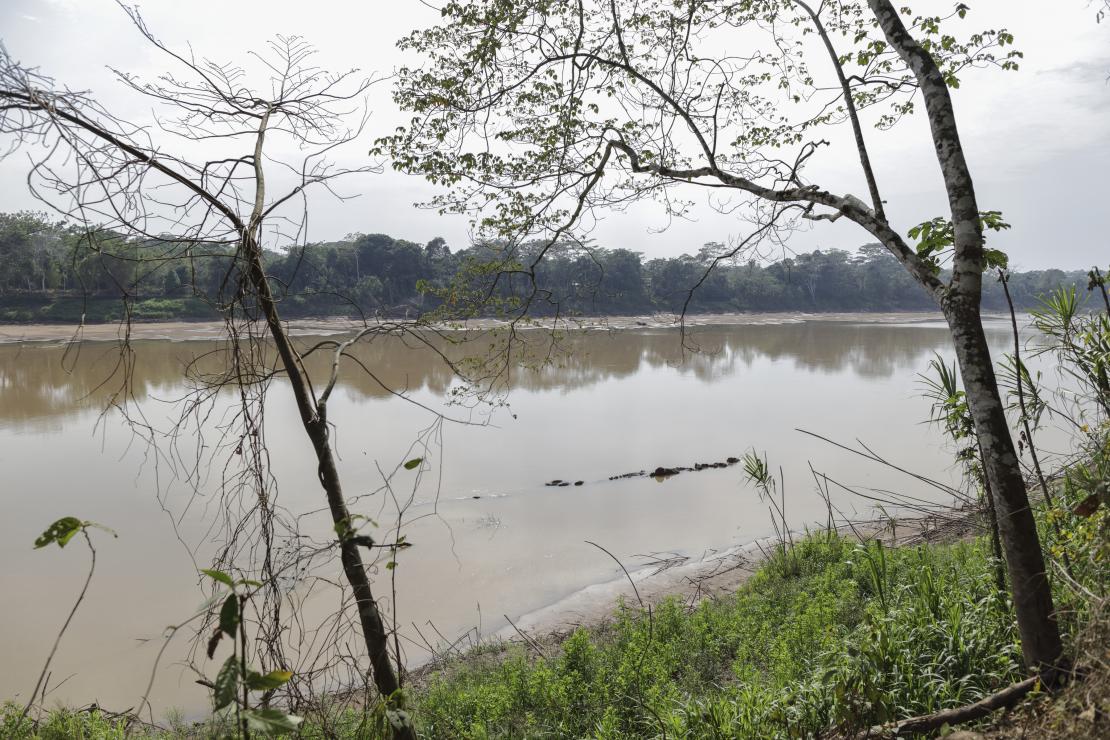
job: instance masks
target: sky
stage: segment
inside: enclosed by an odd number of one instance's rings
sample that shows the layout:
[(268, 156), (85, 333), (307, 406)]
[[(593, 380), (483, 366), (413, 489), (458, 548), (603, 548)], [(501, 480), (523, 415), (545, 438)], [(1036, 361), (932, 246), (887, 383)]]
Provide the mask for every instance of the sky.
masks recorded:
[[(962, 137), (983, 210), (1001, 210), (1013, 229), (991, 239), (991, 245), (1007, 252), (1015, 269), (1082, 269), (1110, 263), (1110, 41), (1110, 21), (1095, 23), (1096, 6), (1087, 0), (971, 0), (971, 17), (982, 27), (1010, 29), (1025, 57), (1020, 72), (974, 71), (953, 94)], [(413, 63), (394, 48), (398, 37), (437, 21), (436, 0), (369, 1), (147, 0), (140, 7), (151, 31), (169, 46), (220, 60), (239, 60), (277, 34), (300, 34), (320, 49), (318, 62), (331, 69), (360, 68), (365, 75), (387, 76), (400, 64)], [(89, 89), (104, 105), (136, 120), (149, 120), (152, 111), (117, 82), (108, 66), (150, 77), (167, 69), (167, 61), (138, 34), (114, 0), (1, 0), (0, 37), (12, 56), (73, 88)], [(465, 218), (441, 216), (413, 205), (437, 193), (427, 182), (387, 170), (347, 182), (344, 192), (358, 197), (341, 201), (325, 197), (313, 200), (309, 239), (325, 241), (354, 232), (383, 233), (421, 243), (442, 235), (454, 248), (468, 245), (471, 233)], [(917, 223), (945, 213), (946, 202), (924, 115), (918, 114), (889, 132), (866, 133), (891, 222), (903, 233)], [(651, 203), (643, 203), (621, 213), (604, 214), (590, 233), (597, 245), (643, 252), (648, 258), (696, 252), (706, 241), (726, 242), (744, 234), (744, 224), (702, 202), (687, 221), (669, 223)], [(344, 165), (361, 166), (373, 138), (390, 132), (404, 117), (391, 102), (387, 82), (370, 90), (371, 120), (363, 138), (340, 155)], [(853, 249), (871, 240), (858, 227), (842, 222), (822, 223), (791, 237), (789, 248), (799, 252), (820, 248)], [(18, 153), (0, 162), (0, 211), (41, 208), (26, 188), (27, 157)], [(852, 152), (840, 150), (820, 164), (820, 184), (834, 191), (866, 195)], [(952, 2), (916, 2), (915, 11), (947, 12)]]

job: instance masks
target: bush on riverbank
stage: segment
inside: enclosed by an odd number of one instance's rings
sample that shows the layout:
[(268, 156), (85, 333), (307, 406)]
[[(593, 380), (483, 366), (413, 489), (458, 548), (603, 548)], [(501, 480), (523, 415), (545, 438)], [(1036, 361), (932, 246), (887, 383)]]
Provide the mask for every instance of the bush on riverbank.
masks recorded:
[[(123, 301), (118, 298), (67, 296), (9, 296), (0, 298), (0, 323), (60, 323), (76, 325), (80, 323), (112, 323), (122, 321), (126, 314)], [(215, 320), (220, 317), (209, 305), (199, 298), (146, 298), (133, 301), (130, 307), (132, 320), (141, 321), (191, 320)]]

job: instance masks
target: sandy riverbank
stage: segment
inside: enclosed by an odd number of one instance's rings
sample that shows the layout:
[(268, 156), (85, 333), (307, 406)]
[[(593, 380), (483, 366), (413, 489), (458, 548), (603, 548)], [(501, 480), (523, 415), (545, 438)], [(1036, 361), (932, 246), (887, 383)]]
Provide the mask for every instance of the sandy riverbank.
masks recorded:
[[(747, 313), (691, 315), (686, 317), (687, 327), (753, 325), (768, 325), (811, 322), (917, 323), (943, 320), (939, 313), (925, 312), (885, 313)], [(108, 323), (79, 326), (63, 324), (42, 324), (0, 325), (0, 343), (35, 342), (63, 342), (79, 339), (85, 341), (115, 341), (126, 335), (124, 326)], [(220, 339), (224, 336), (225, 324), (218, 321), (169, 321), (132, 323), (129, 336), (134, 340), (164, 340), (179, 341)], [(677, 316), (669, 313), (639, 316), (607, 317), (579, 317), (561, 320), (559, 329), (611, 330), (673, 328), (679, 325)], [(314, 336), (351, 333), (363, 327), (361, 322), (343, 318), (294, 319), (287, 324), (295, 335)], [(489, 329), (505, 324), (498, 320), (480, 319), (459, 326), (471, 329)], [(551, 327), (551, 319), (534, 319), (536, 328)]]
[[(762, 565), (778, 545), (776, 538), (770, 537), (720, 551), (709, 550), (697, 557), (687, 557), (671, 553), (657, 553), (623, 565), (628, 571), (627, 575), (614, 563), (615, 576), (610, 580), (591, 585), (530, 613), (522, 615), (491, 636), (493, 640), (517, 641), (522, 633), (546, 643), (558, 642), (577, 627), (597, 625), (611, 618), (618, 604), (656, 604), (667, 598), (676, 597), (691, 605), (705, 599), (724, 597), (737, 591)], [(881, 541), (889, 547), (912, 546), (924, 543), (954, 542), (981, 533), (977, 511), (965, 509), (950, 509), (927, 515), (914, 515), (892, 520), (886, 518), (846, 523), (836, 526), (839, 534), (865, 541)], [(807, 533), (794, 531), (793, 538), (802, 538)], [(599, 550), (598, 557), (610, 557)]]

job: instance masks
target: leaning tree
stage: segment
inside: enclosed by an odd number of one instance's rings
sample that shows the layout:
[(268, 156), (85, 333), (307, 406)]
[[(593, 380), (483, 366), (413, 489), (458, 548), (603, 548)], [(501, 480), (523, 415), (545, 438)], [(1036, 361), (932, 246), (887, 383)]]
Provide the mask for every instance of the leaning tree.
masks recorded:
[[(230, 387), (239, 405), (221, 432), (231, 461), (242, 466), (248, 516), (232, 524), (233, 534), (250, 540), (253, 563), (238, 564), (261, 573), (266, 583), (236, 582), (220, 571), (212, 576), (233, 586), (208, 651), (210, 658), (222, 630), (237, 642), (243, 619), (241, 592), (257, 588), (267, 602), (256, 611), (271, 621), (263, 638), (278, 663), (287, 622), (278, 583), (305, 569), (304, 561), (279, 562), (274, 523), (285, 516), (290, 541), (301, 541), (296, 517), (278, 507), (269, 473), (262, 402), (273, 379), (285, 378), (316, 460), (318, 480), (334, 530), (331, 541), (316, 544), (307, 558), (338, 554), (370, 666), (373, 679), (395, 737), (415, 737), (400, 703), (399, 671), (391, 661), (391, 631), (372, 589), (363, 549), (376, 544), (357, 529), (367, 518), (352, 514), (339, 473), (327, 407), (348, 353), (356, 341), (408, 331), (408, 324), (369, 322), (352, 338), (300, 346), (279, 314), (282, 286), (267, 275), (263, 249), (304, 242), (306, 191), (331, 189), (338, 178), (370, 170), (366, 167), (342, 168), (328, 159), (336, 149), (357, 139), (365, 122), (365, 93), (373, 81), (351, 71), (335, 74), (314, 65), (314, 50), (299, 37), (280, 37), (252, 59), (253, 73), (238, 65), (217, 63), (174, 51), (155, 37), (136, 10), (124, 8), (139, 31), (175, 68), (150, 81), (117, 71), (121, 83), (153, 104), (159, 115), (149, 124), (125, 120), (84, 92), (72, 90), (15, 60), (0, 46), (0, 130), (12, 151), (26, 152), (31, 159), (30, 185), (39, 198), (84, 228), (83, 249), (103, 252), (119, 241), (157, 246), (160, 254), (147, 253), (137, 271), (157, 270), (161, 262), (215, 260), (223, 274), (217, 289), (202, 296), (224, 317), (228, 340), (214, 371), (212, 359), (194, 364), (196, 389), (187, 413), (203, 420), (202, 404)], [(217, 702), (246, 707), (246, 690), (281, 681), (283, 674), (251, 679), (243, 656), (241, 670), (231, 658), (216, 680)], [(330, 373), (313, 385), (305, 360), (311, 352), (328, 352)], [(226, 695), (225, 674), (238, 671), (244, 699)], [(425, 333), (411, 333), (414, 340), (432, 347)], [(125, 386), (115, 402), (122, 407), (128, 399)], [(127, 302), (128, 285), (119, 285)]]
[[(983, 271), (1005, 257), (984, 246), (984, 229), (1004, 227), (997, 212), (981, 211), (958, 130), (951, 92), (967, 69), (990, 66), (1016, 70), (1020, 54), (1004, 29), (962, 34), (955, 30), (969, 9), (961, 3), (947, 16), (917, 15), (886, 0), (524, 0), (455, 0), (444, 5), (441, 24), (409, 35), (400, 47), (423, 57), (423, 64), (401, 69), (394, 96), (413, 118), (381, 143), (399, 170), (420, 174), (445, 188), (433, 204), (443, 210), (474, 214), (476, 224), (512, 243), (531, 237), (552, 245), (566, 239), (600, 208), (622, 208), (639, 199), (656, 199), (669, 216), (683, 217), (692, 203), (686, 193), (701, 189), (723, 210), (746, 215), (756, 225), (743, 240), (717, 255), (713, 264), (802, 222), (848, 220), (879, 241), (935, 300), (947, 319), (997, 508), (1025, 660), (1031, 669), (1052, 670), (1062, 663), (1061, 641), (1033, 514), (1005, 415), (979, 314)], [(922, 100), (950, 213), (914, 230), (914, 244), (889, 220), (868, 145), (864, 118), (886, 131), (912, 112)], [(806, 177), (825, 152), (840, 146), (854, 152), (864, 199)], [(531, 251), (527, 260), (507, 263), (507, 272), (532, 276), (544, 250)]]

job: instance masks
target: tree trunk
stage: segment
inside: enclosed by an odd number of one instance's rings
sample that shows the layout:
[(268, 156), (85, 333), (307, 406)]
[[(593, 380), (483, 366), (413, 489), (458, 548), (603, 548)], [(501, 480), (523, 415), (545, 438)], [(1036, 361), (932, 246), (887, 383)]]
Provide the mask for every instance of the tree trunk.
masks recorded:
[(968, 402), (983, 453), (982, 465), (993, 494), (1000, 535), (1004, 551), (1025, 662), (1028, 667), (1052, 675), (1061, 667), (1062, 645), (1035, 520), (998, 390), (990, 354), (981, 322), (978, 302), (961, 296), (945, 301), (944, 310), (952, 335)]
[(1009, 593), (1006, 586), (1005, 560), (1000, 537), (996, 504), (989, 477), (988, 478), (983, 467), (983, 461), (985, 457), (982, 445), (977, 442), (979, 465), (979, 473), (982, 478), (984, 497), (986, 501), (991, 540), (991, 546), (995, 561), (995, 575), (996, 587), (1001, 598), (1005, 598)]
[[(326, 417), (322, 415), (313, 399), (304, 370), (281, 321), (265, 273), (259, 245), (251, 233), (244, 237), (244, 252), (248, 259), (249, 279), (258, 296), (259, 303), (294, 393), (304, 428), (313, 446), (318, 462), (318, 478), (325, 493), (333, 523), (349, 525), (350, 517), (330, 442)], [(375, 598), (357, 544), (345, 538), (340, 544), (341, 562), (345, 576), (353, 591), (376, 686), (388, 706), (400, 686), (388, 654), (388, 634)], [(399, 740), (416, 740), (411, 724), (405, 723), (400, 727), (395, 726), (393, 737)]]
[[(266, 183), (262, 163), (262, 152), (270, 115), (269, 111), (260, 120), (253, 159), (255, 172), (255, 203), (250, 219), (240, 233), (242, 253), (247, 262), (247, 277), (257, 296), (259, 304), (294, 394), (303, 426), (313, 446), (318, 462), (318, 478), (325, 494), (333, 522), (345, 531), (350, 524), (350, 517), (330, 442), (325, 405), (315, 398), (305, 369), (281, 321), (265, 270), (262, 249), (257, 239), (262, 217)], [(375, 684), (387, 707), (393, 707), (400, 685), (388, 654), (388, 634), (369, 582), (358, 545), (349, 538), (340, 538), (341, 567), (354, 595)], [(415, 733), (410, 721), (395, 723), (391, 720), (394, 740), (415, 740)]]
[(938, 296), (952, 335), (969, 407), (984, 454), (982, 463), (993, 492), (1026, 666), (1054, 678), (1062, 664), (1062, 645), (1033, 512), (1000, 397), (980, 315), (982, 273), (984, 265), (982, 228), (973, 180), (964, 155), (949, 89), (934, 59), (908, 32), (890, 0), (867, 0), (888, 42), (915, 76), (923, 95), (936, 155), (948, 197), (954, 235), (953, 277), (949, 286)]
[[(241, 259), (245, 268), (244, 287), (253, 290), (291, 386), (305, 431), (312, 442), (318, 463), (318, 475), (334, 522), (349, 524), (349, 515), (330, 443), (325, 410), (316, 400), (304, 367), (282, 323), (264, 269), (262, 249), (258, 239), (266, 213), (263, 147), (271, 115), (280, 102), (274, 103), (258, 118), (253, 158), (255, 194), (252, 212), (245, 223), (238, 213), (240, 194), (206, 190), (207, 179), (199, 167), (194, 170), (182, 164), (182, 172), (160, 159), (155, 152), (130, 143), (126, 134), (115, 133), (121, 126), (106, 127), (84, 116), (80, 110), (86, 103), (80, 95), (71, 103), (56, 105), (52, 94), (43, 95), (22, 87), (34, 74), (20, 71), (19, 90), (0, 89), (0, 97), (9, 108), (46, 113), (54, 129), (62, 121), (88, 132), (126, 156), (118, 171), (105, 165), (107, 177), (128, 177), (127, 167), (140, 163), (193, 192), (188, 203), (201, 202), (208, 206), (206, 219), (217, 212), (237, 231), (239, 251), (235, 259)], [(342, 569), (353, 591), (376, 686), (388, 707), (395, 708), (399, 683), (388, 654), (388, 635), (372, 591), (357, 544), (345, 538), (340, 543)], [(174, 57), (202, 76), (208, 88), (174, 82), (176, 86), (203, 101), (208, 93), (221, 102), (214, 108), (178, 102), (191, 112), (206, 111), (218, 117), (242, 116), (242, 120), (254, 120), (255, 114), (233, 105), (232, 112), (225, 111), (226, 93), (206, 76), (201, 68), (173, 53)], [(409, 722), (390, 717), (394, 739), (415, 740), (415, 732)], [(287, 57), (290, 66), (283, 81), (299, 80), (302, 71), (311, 77), (314, 72), (295, 70), (298, 51)], [(59, 140), (71, 145), (79, 158), (85, 158), (83, 139), (62, 133)], [(142, 33), (157, 47), (172, 54), (153, 38), (137, 14), (125, 8)], [(295, 111), (304, 100), (316, 97), (334, 98), (330, 93), (302, 93), (301, 103), (283, 98)], [(285, 112), (286, 117), (300, 117), (309, 128), (316, 124), (312, 113)], [(144, 94), (170, 101), (174, 96), (143, 87)], [(117, 212), (122, 224), (136, 233), (140, 229)], [(99, 273), (112, 277), (111, 265), (101, 261)], [(102, 292), (98, 277), (91, 286), (92, 293)], [(36, 129), (19, 125), (15, 129), (17, 135)], [(5, 70), (5, 83), (10, 83), (11, 70)], [(105, 112), (103, 119), (120, 123)], [(240, 135), (239, 131), (225, 135), (230, 139)], [(303, 131), (285, 131), (302, 137)], [(202, 173), (196, 180), (190, 179), (197, 171)], [(334, 80), (324, 88), (331, 91)], [(262, 102), (253, 100), (247, 108)], [(317, 114), (327, 120), (327, 112)], [(97, 116), (104, 110), (96, 107)], [(9, 62), (5, 54), (0, 61)]]

